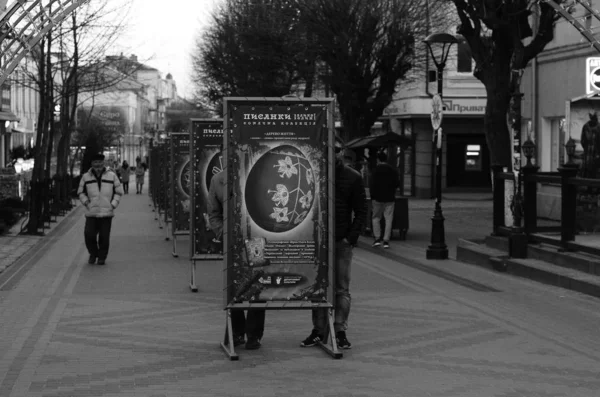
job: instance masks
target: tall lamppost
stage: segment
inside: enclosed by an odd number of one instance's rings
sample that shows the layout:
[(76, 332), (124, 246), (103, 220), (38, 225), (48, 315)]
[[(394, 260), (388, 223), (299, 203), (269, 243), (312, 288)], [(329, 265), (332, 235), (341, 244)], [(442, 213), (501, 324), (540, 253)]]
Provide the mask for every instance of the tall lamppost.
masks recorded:
[[(426, 259), (448, 259), (448, 250), (445, 239), (444, 219), (441, 206), (442, 198), (441, 192), (442, 188), (442, 135), (441, 122), (443, 111), (443, 73), (451, 46), (459, 41), (454, 36), (446, 33), (435, 33), (428, 36), (424, 41), (428, 48), (437, 70), (437, 76), (438, 92), (433, 101), (432, 124), (434, 131), (433, 147), (436, 152), (436, 200), (434, 214), (432, 221), (431, 243), (426, 252)], [(434, 51), (439, 54), (437, 60)]]

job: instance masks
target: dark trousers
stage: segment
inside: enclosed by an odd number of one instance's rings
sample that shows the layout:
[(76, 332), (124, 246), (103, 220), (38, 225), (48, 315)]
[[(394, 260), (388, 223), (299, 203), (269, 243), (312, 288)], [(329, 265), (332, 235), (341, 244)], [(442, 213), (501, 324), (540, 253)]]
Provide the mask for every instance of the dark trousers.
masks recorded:
[(265, 310), (248, 310), (246, 317), (243, 310), (231, 310), (232, 329), (233, 331), (234, 337), (246, 335), (249, 339), (254, 338), (262, 339), (264, 331), (265, 315)]
[(128, 181), (126, 182), (122, 182), (123, 187), (124, 191), (125, 194), (129, 194), (128, 193), (129, 182)]
[(84, 235), (86, 247), (90, 255), (99, 259), (106, 259), (109, 250), (110, 234), (112, 221), (112, 217), (97, 218), (93, 217), (86, 217), (85, 229), (84, 230)]

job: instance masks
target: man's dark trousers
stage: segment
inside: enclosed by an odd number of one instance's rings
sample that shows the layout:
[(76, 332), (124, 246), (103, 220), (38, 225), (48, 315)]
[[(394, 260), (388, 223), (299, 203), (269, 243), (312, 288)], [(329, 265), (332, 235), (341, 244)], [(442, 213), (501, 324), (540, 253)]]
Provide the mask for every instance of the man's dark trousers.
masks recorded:
[(265, 310), (258, 309), (254, 310), (248, 310), (245, 318), (243, 310), (232, 310), (231, 312), (232, 328), (234, 336), (241, 336), (245, 334), (249, 339), (253, 338), (262, 339), (264, 331), (265, 315)]
[(111, 225), (112, 223), (112, 217), (105, 217), (101, 218), (91, 217), (86, 217), (86, 220), (84, 232), (85, 244), (90, 256), (105, 260), (108, 254), (109, 249)]

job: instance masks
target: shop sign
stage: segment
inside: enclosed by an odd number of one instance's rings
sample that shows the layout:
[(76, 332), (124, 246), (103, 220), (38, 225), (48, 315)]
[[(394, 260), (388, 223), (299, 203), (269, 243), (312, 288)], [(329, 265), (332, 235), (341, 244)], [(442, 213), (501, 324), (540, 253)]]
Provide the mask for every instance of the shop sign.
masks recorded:
[(586, 94), (590, 94), (600, 92), (600, 57), (590, 57), (586, 59)]

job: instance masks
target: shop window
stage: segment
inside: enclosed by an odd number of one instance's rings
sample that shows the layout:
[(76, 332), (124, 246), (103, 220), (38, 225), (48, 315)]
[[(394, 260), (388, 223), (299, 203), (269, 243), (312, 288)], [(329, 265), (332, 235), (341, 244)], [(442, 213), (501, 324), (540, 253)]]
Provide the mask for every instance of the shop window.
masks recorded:
[(465, 156), (465, 171), (482, 171), (482, 158), (481, 145), (466, 145)]

